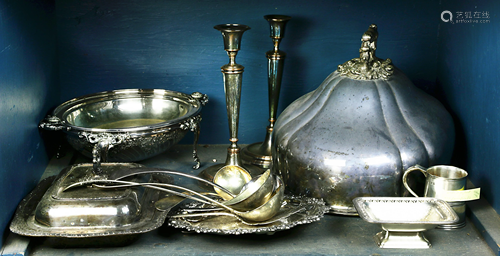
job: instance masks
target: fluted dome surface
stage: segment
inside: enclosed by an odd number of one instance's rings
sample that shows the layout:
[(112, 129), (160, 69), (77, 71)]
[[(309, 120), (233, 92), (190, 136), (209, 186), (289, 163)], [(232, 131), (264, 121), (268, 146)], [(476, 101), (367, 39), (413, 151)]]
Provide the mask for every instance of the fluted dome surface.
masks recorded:
[(287, 189), (290, 193), (323, 198), (331, 206), (334, 213), (355, 214), (352, 199), (361, 196), (401, 196), (402, 172), (407, 168), (416, 164), (427, 166), (449, 163), (454, 143), (454, 128), (452, 119), (441, 103), (418, 88), (398, 69), (390, 66), (390, 75), (374, 78), (362, 79), (344, 74), (342, 68), (330, 74), (317, 89), (301, 97), (288, 106), (279, 117), (274, 130), (273, 167), (275, 171), (282, 175)]

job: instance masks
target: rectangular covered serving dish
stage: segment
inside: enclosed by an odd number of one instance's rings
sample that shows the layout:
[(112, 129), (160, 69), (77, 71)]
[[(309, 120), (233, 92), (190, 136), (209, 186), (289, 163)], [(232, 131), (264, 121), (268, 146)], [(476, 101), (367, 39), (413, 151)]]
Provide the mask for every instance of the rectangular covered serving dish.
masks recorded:
[[(96, 179), (104, 179), (112, 173), (125, 172), (130, 168), (136, 168), (142, 166), (134, 163), (103, 163), (102, 167), (103, 173), (97, 177), (93, 174), (93, 164), (78, 164), (67, 167), (56, 177), (50, 177), (40, 183), (19, 205), (10, 228), (12, 232), (27, 236), (62, 237), (68, 238), (128, 235), (143, 233), (160, 227), (164, 222), (168, 212), (158, 211), (153, 204), (164, 196), (163, 192), (138, 186), (134, 187), (115, 189), (102, 189), (89, 186), (76, 187), (63, 191), (66, 187), (74, 183)], [(160, 177), (148, 175), (136, 178), (136, 181), (156, 181), (172, 183), (172, 179), (166, 175)]]

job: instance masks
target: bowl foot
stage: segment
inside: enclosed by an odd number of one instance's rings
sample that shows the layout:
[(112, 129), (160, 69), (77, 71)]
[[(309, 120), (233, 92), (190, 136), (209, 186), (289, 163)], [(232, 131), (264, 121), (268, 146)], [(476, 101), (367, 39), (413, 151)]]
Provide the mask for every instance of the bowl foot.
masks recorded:
[(427, 238), (424, 237), (423, 232), (392, 232), (384, 230), (375, 235), (374, 238), (379, 248), (407, 248), (422, 249), (426, 249), (431, 247), (431, 245)]

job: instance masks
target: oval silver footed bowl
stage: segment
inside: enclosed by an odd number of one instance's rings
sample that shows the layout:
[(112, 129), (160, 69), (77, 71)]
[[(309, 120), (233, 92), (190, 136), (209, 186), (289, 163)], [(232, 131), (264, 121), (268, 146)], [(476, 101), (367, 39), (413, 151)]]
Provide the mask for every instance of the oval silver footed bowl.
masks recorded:
[(194, 158), (197, 163), (194, 168), (199, 167), (199, 161), (196, 154), (196, 148), (199, 132), (200, 113), (203, 105), (208, 101), (207, 95), (196, 92), (191, 95), (179, 92), (160, 89), (123, 89), (92, 94), (72, 99), (61, 104), (47, 117), (40, 123), (39, 127), (48, 130), (60, 130), (64, 131), (69, 144), (84, 155), (93, 158), (94, 170), (99, 173), (100, 163), (105, 161), (122, 162), (131, 162), (143, 160), (162, 153), (180, 141), (190, 129), (195, 133), (194, 150)]

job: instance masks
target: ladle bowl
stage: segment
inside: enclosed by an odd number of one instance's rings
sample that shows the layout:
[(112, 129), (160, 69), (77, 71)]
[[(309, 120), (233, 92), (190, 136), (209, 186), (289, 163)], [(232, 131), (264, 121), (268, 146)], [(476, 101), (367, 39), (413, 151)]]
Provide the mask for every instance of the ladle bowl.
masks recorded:
[(252, 180), (245, 184), (241, 191), (237, 196), (233, 198), (223, 202), (223, 204), (231, 207), (236, 210), (242, 211), (246, 211), (257, 208), (262, 205), (269, 200), (275, 188), (275, 180), (273, 176), (270, 172), (270, 170), (268, 170), (261, 175), (254, 177)]
[[(248, 183), (252, 178), (250, 174), (243, 168), (235, 165), (227, 165), (220, 168), (214, 176), (213, 182), (225, 188), (235, 195), (239, 194), (242, 190), (246, 183)], [(218, 195), (222, 197), (225, 200), (229, 200), (234, 197), (230, 195), (216, 187), (214, 189)]]
[(229, 210), (229, 213), (225, 211), (221, 212), (212, 212), (210, 208), (205, 210), (210, 210), (210, 212), (195, 213), (189, 214), (179, 214), (170, 217), (205, 217), (212, 216), (229, 215), (233, 215), (239, 219), (242, 219), (248, 222), (255, 223), (264, 222), (270, 219), (276, 215), (280, 211), (284, 198), (284, 186), (282, 180), (278, 177), (276, 177), (275, 184), (275, 189), (272, 194), (269, 200), (260, 206), (254, 209), (247, 211), (240, 211), (230, 208), (230, 211), (227, 206), (222, 207), (227, 210)]
[(271, 196), (269, 200), (260, 206), (252, 210), (244, 212), (238, 211), (235, 210), (233, 213), (248, 221), (258, 222), (265, 221), (271, 218), (276, 215), (279, 211), (281, 207), (282, 203), (284, 199), (284, 185), (282, 181), (279, 177), (276, 177), (276, 188)]

